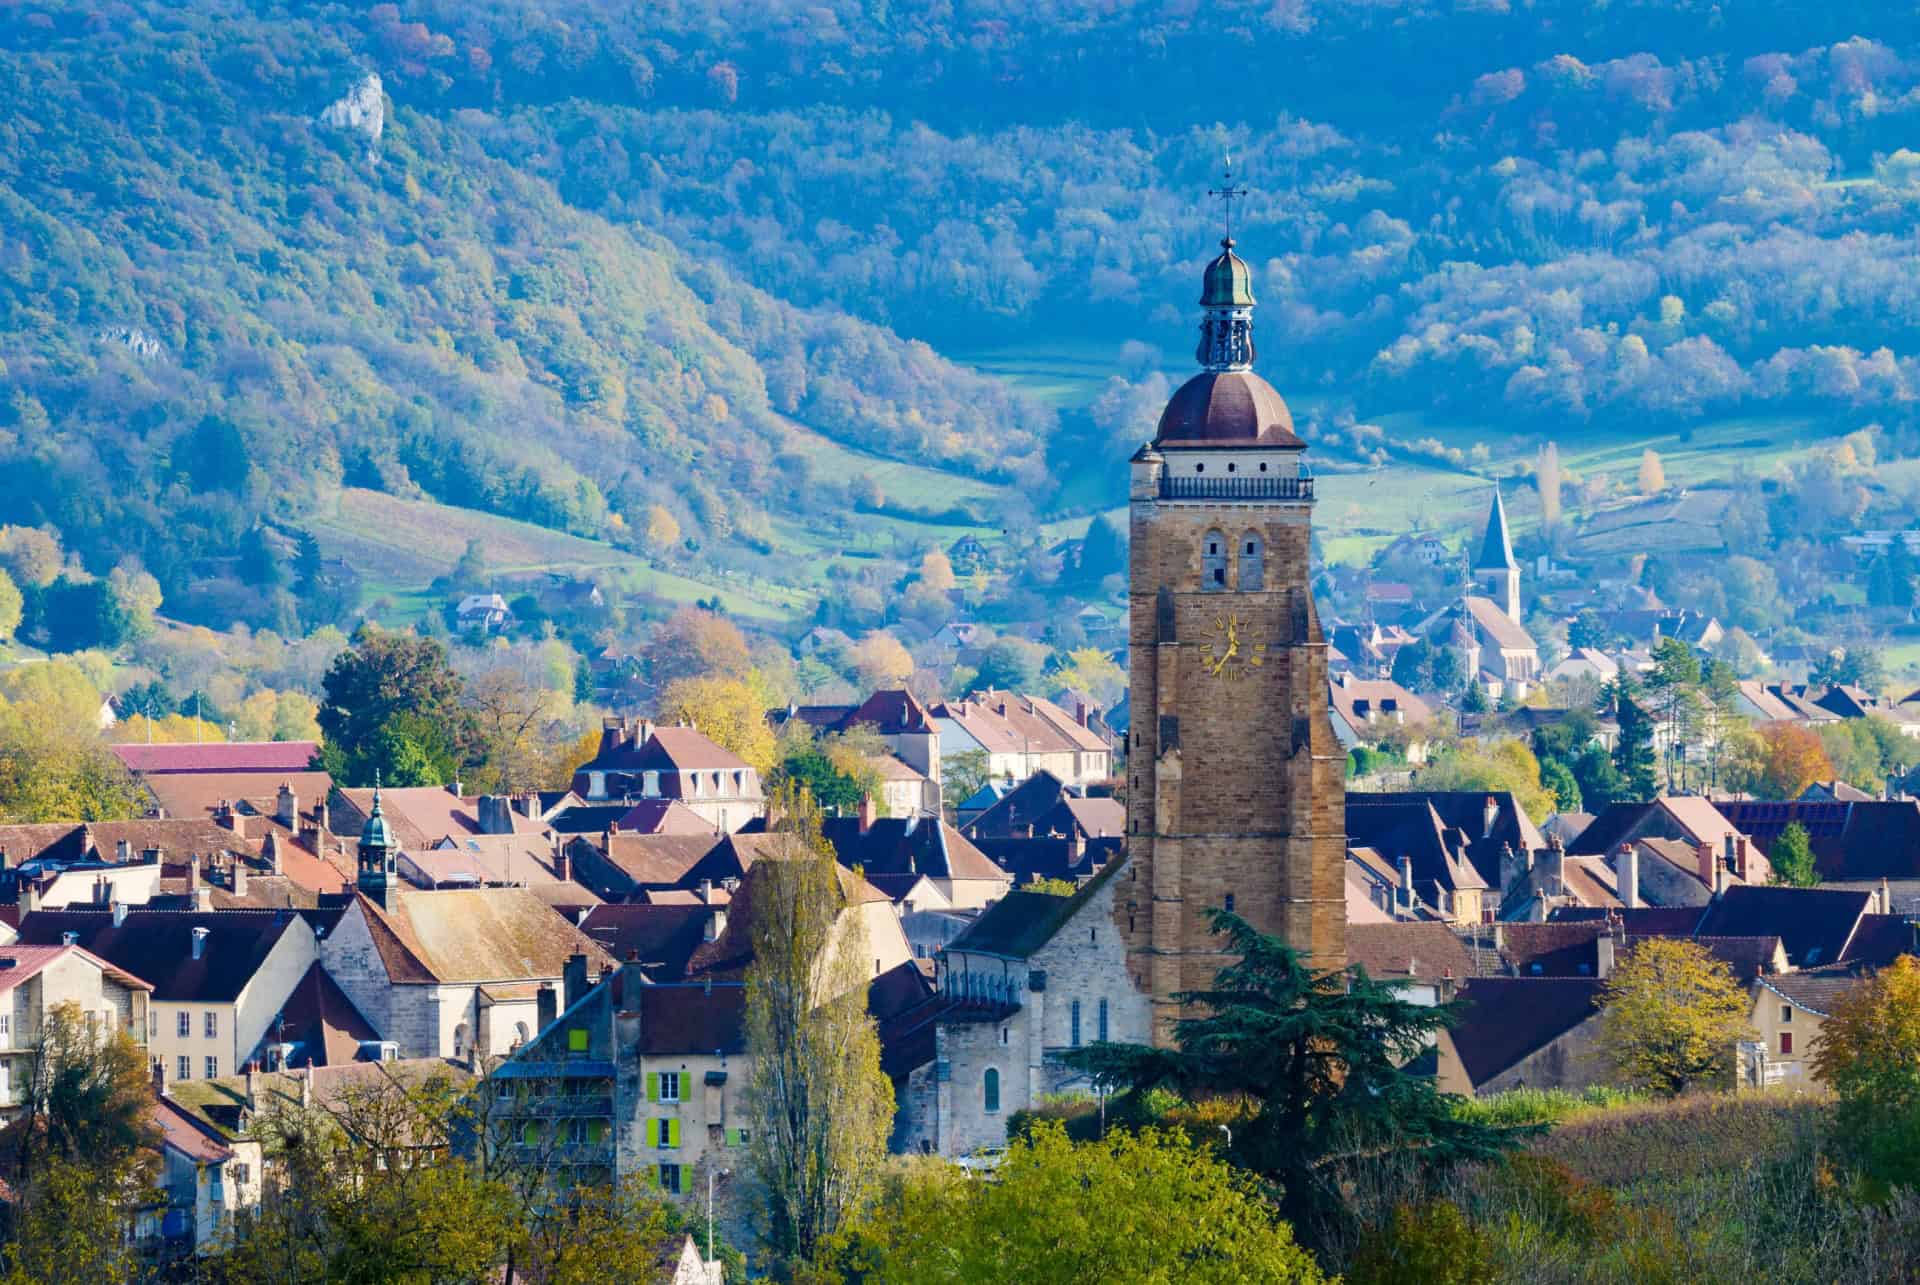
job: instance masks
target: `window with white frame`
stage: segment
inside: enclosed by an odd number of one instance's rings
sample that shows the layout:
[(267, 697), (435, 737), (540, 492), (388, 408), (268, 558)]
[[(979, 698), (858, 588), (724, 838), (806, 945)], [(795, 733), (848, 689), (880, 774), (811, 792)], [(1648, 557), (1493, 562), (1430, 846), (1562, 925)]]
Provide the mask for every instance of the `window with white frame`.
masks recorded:
[(217, 1010), (209, 1010), (204, 1013), (203, 1033), (206, 1038), (218, 1038), (218, 1015)]
[(183, 1009), (176, 1014), (176, 1033), (179, 1038), (191, 1038), (191, 1014)]
[(662, 1102), (678, 1102), (680, 1098), (681, 1077), (679, 1072), (660, 1072), (660, 1079), (659, 1097)]

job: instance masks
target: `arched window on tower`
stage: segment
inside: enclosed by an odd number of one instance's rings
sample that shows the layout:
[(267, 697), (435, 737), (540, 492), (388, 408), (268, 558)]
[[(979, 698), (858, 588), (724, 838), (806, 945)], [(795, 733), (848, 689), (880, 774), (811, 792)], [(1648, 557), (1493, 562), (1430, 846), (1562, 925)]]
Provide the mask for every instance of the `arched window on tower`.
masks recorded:
[(1264, 544), (1260, 537), (1252, 532), (1246, 532), (1241, 539), (1239, 578), (1239, 589), (1244, 590), (1261, 590), (1264, 586)]
[(1217, 530), (1207, 532), (1203, 538), (1202, 591), (1223, 591), (1228, 587), (1227, 574), (1227, 544), (1223, 534)]

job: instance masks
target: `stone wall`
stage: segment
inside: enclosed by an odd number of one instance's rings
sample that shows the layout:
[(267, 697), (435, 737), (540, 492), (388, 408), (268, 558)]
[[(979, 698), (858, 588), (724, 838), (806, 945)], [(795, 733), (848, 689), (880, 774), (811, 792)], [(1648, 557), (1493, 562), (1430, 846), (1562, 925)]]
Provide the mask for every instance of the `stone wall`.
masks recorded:
[[(1226, 961), (1206, 916), (1209, 909), (1229, 907), (1252, 924), (1309, 952), (1322, 967), (1344, 964), (1344, 755), (1327, 716), (1325, 646), (1307, 588), (1310, 506), (1297, 503), (1163, 503), (1137, 480), (1132, 511), (1129, 843), (1134, 862), (1113, 919), (1130, 946), (1129, 974), (1157, 998), (1156, 1038), (1167, 1040), (1179, 1012), (1170, 995), (1207, 986)], [(1201, 591), (1202, 542), (1217, 530), (1230, 549), (1227, 583), (1239, 584), (1238, 550), (1252, 534), (1264, 545), (1265, 586), (1259, 590)], [(1232, 634), (1238, 676), (1213, 672)]]

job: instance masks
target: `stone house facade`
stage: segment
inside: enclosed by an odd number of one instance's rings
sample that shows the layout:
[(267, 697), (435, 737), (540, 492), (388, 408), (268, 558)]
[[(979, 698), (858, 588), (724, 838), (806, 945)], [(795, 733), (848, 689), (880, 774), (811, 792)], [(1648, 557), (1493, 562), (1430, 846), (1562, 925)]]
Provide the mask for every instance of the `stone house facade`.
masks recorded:
[(1070, 898), (1015, 891), (996, 903), (943, 951), (936, 963), (934, 1057), (905, 1076), (894, 1140), (895, 1148), (955, 1157), (1006, 1141), (1007, 1118), (1050, 1094), (1092, 1091), (1088, 1079), (1059, 1060), (1062, 1052), (1098, 1041), (1146, 1043), (1152, 1038), (1152, 1007), (1147, 996), (1130, 983), (1125, 941), (1113, 926), (1116, 896), (1124, 886), (1117, 861)]
[(77, 1006), (86, 1025), (104, 1038), (124, 1029), (139, 1045), (147, 1043), (147, 1014), (151, 985), (76, 946), (11, 946), (0, 950), (0, 1123), (16, 1119), (32, 1079), (35, 1046), (50, 1012), (67, 1002)]

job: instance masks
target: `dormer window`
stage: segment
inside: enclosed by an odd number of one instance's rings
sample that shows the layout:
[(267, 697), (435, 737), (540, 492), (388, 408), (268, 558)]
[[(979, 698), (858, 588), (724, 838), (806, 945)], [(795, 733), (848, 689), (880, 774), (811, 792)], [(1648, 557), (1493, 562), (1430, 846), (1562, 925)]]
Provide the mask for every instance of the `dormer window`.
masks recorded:
[(1371, 721), (1372, 711), (1370, 702), (1365, 699), (1356, 699), (1353, 703), (1354, 713), (1357, 718), (1367, 721)]
[(660, 789), (659, 770), (648, 770), (643, 773), (643, 796), (649, 798), (655, 798), (659, 796)]

